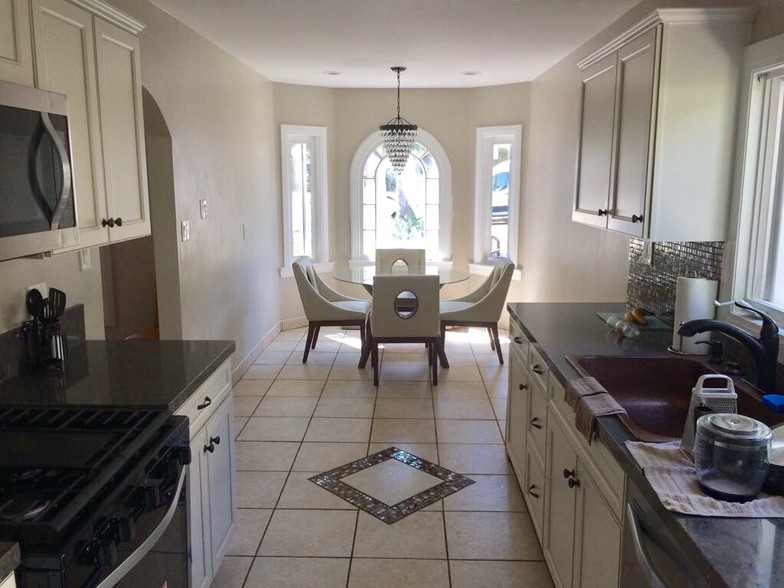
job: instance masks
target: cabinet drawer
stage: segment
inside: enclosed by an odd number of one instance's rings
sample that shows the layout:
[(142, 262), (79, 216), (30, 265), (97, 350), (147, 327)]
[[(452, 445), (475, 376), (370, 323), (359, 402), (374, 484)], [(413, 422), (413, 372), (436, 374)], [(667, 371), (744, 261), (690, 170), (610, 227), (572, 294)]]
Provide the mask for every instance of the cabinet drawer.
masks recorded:
[(537, 384), (532, 382), (530, 386), (530, 402), (529, 417), (527, 425), (529, 438), (536, 447), (541, 457), (544, 458), (546, 453), (547, 403), (542, 391)]
[(543, 526), (545, 494), (545, 483), (544, 466), (537, 455), (529, 450), (526, 456), (526, 474), (527, 486), (524, 490), (524, 495), (534, 527), (541, 543), (543, 539)]
[(529, 345), (529, 341), (522, 332), (521, 328), (516, 324), (514, 320), (510, 320), (510, 354), (515, 351), (519, 352), (519, 356), (523, 364), (527, 366), (528, 365)]
[(548, 379), (549, 369), (542, 356), (537, 350), (534, 345), (529, 345), (529, 370), (534, 381), (538, 382), (541, 387), (541, 389), (546, 391), (548, 388)]
[(189, 417), (190, 433), (191, 437), (202, 428), (221, 403), (224, 396), (231, 390), (231, 363), (228, 359), (206, 381), (175, 413), (179, 415)]

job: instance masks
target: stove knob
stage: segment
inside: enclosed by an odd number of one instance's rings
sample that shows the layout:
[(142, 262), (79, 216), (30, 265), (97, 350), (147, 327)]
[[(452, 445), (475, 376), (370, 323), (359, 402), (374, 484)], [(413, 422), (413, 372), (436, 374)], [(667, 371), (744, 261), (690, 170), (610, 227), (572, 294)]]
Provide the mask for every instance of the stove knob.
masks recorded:
[(97, 561), (99, 565), (109, 567), (114, 566), (117, 561), (117, 551), (115, 542), (111, 541), (108, 543), (104, 543), (99, 546), (97, 553)]
[(145, 486), (141, 488), (142, 496), (142, 503), (146, 510), (152, 510), (158, 508), (160, 505), (160, 493), (157, 486)]
[(134, 519), (130, 517), (118, 519), (116, 531), (116, 539), (120, 542), (129, 542), (134, 540), (135, 530)]
[(176, 455), (178, 460), (181, 465), (187, 465), (191, 463), (192, 459), (191, 449), (190, 446), (185, 445), (177, 447)]

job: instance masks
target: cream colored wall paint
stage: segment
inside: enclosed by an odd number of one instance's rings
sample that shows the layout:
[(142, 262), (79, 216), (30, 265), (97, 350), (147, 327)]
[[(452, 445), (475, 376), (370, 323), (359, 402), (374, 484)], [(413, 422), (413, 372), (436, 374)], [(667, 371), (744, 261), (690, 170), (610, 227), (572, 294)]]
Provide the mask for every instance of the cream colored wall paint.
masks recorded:
[(54, 287), (66, 292), (68, 306), (79, 303), (85, 306), (86, 336), (91, 339), (104, 339), (104, 333), (100, 259), (97, 249), (91, 249), (90, 253), (91, 259), (91, 269), (83, 272), (79, 271), (78, 253), (74, 252), (43, 259), (22, 259), (0, 262), (0, 333), (15, 327), (28, 318), (25, 303), (26, 290), (28, 286), (46, 281), (48, 287)]
[[(280, 206), (275, 187), (278, 175), (274, 121), (272, 84), (146, 0), (113, 0), (113, 4), (148, 25), (141, 37), (142, 81), (159, 106), (172, 137), (177, 222), (188, 219), (191, 225), (191, 241), (178, 243), (183, 339), (233, 339), (237, 343), (236, 363), (247, 356), (279, 319), (279, 290), (268, 286), (276, 282), (280, 254), (279, 233)], [(199, 199), (208, 199), (208, 219), (199, 219)]]

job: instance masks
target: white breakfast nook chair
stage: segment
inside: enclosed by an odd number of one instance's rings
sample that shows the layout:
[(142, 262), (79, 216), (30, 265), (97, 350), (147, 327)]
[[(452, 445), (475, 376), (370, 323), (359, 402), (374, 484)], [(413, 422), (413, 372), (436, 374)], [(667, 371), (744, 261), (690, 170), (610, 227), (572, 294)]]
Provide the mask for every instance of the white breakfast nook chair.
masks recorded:
[(317, 274), (309, 257), (303, 256), (294, 260), (292, 264), (293, 271), (305, 314), (308, 321), (308, 331), (302, 362), (306, 363), (310, 350), (315, 348), (321, 326), (359, 326), (363, 352), (366, 347), (366, 330), (365, 325), (370, 305), (369, 301), (347, 297), (331, 288)]
[(374, 374), (374, 385), (378, 386), (379, 374), (378, 343), (425, 343), (428, 353), (428, 361), (432, 374), (432, 381), (434, 385), (438, 383), (438, 359), (440, 352), (439, 311), (439, 277), (426, 275), (397, 275), (395, 276), (375, 276), (373, 282), (373, 292), (372, 307), (369, 320), (368, 342)]
[[(440, 330), (442, 342), (444, 341), (446, 326), (486, 327), (490, 335), (491, 349), (497, 352), (499, 363), (503, 365), (503, 357), (498, 332), (498, 323), (508, 291), (514, 270), (514, 264), (507, 258), (500, 257), (494, 259), (494, 267), (491, 273), (479, 288), (467, 295), (460, 298), (440, 302)], [(442, 367), (449, 367), (445, 353), (440, 353)]]
[(392, 249), (376, 249), (376, 266), (380, 273), (389, 273), (396, 262), (401, 261), (407, 266), (424, 267), (426, 263), (425, 253), (425, 249), (416, 249), (394, 248)]

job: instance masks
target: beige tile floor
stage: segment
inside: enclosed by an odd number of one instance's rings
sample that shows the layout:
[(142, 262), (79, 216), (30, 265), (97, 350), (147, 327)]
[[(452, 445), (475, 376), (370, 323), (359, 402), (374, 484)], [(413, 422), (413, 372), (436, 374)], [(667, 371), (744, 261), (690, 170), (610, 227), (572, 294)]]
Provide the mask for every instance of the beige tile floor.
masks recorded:
[[(282, 332), (235, 386), (236, 454), (238, 493), (238, 528), (226, 558), (213, 583), (213, 588), (366, 587), (392, 588), (552, 586), (523, 498), (503, 449), (507, 370), (499, 365), (482, 330), (448, 332), (446, 347), (452, 368), (440, 372), (439, 386), (429, 384), (424, 349), (421, 345), (390, 345), (381, 352), (381, 382), (377, 390), (372, 383), (372, 369), (358, 370), (359, 332), (324, 328), (306, 366), (301, 363), (305, 328)], [(309, 481), (310, 477), (393, 445), (473, 479), (476, 483), (389, 526)], [(406, 498), (429, 486), (429, 476), (392, 460), (351, 476), (364, 491), (392, 500)], [(508, 356), (508, 343), (503, 344), (504, 356)]]

